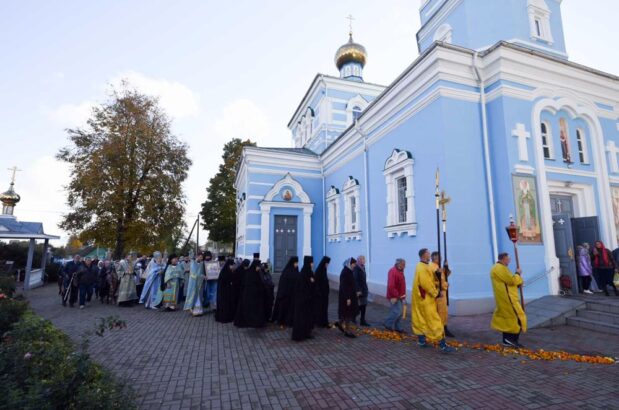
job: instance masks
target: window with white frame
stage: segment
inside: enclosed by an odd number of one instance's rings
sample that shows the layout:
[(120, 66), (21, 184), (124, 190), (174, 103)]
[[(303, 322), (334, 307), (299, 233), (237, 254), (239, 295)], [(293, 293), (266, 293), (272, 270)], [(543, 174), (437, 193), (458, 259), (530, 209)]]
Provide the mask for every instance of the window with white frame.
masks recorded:
[(358, 180), (350, 176), (349, 176), (343, 188), (344, 204), (344, 220), (345, 226), (344, 231), (350, 235), (346, 235), (346, 240), (355, 239), (360, 239), (359, 233), (360, 231), (360, 189)]
[(326, 201), (327, 205), (327, 210), (328, 220), (327, 233), (329, 237), (329, 241), (334, 241), (338, 239), (337, 235), (340, 233), (339, 222), (340, 222), (339, 211), (339, 203), (340, 193), (338, 189), (332, 186), (327, 193)]
[(550, 21), (550, 10), (544, 0), (528, 0), (528, 9), (530, 28), (530, 34), (533, 39), (542, 40), (552, 45), (553, 39)]
[(384, 173), (387, 191), (387, 208), (386, 225), (385, 229), (389, 237), (393, 237), (397, 235), (406, 234), (412, 236), (416, 235), (417, 224), (414, 203), (413, 167), (414, 161), (410, 152), (402, 150), (395, 149), (385, 163)]
[(578, 150), (579, 160), (581, 164), (587, 164), (589, 163), (586, 139), (584, 131), (581, 129), (579, 127), (576, 131), (577, 146)]
[(247, 194), (243, 193), (239, 197), (237, 201), (237, 219), (238, 223), (237, 228), (237, 242), (242, 242), (244, 238), (246, 229), (246, 211), (245, 207), (246, 203), (245, 199)]
[(350, 126), (361, 114), (366, 107), (367, 107), (368, 103), (361, 95), (357, 95), (348, 102), (346, 110), (347, 114), (347, 122)]
[(542, 144), (543, 154), (545, 159), (553, 159), (554, 157), (552, 139), (552, 135), (550, 126), (548, 122), (542, 122), (540, 125)]

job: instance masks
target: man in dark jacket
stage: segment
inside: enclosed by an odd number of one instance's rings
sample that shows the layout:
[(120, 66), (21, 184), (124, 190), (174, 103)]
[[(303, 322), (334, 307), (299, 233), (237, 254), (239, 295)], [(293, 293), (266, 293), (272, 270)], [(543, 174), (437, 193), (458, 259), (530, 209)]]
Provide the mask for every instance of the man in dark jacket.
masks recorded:
[(79, 291), (79, 297), (80, 309), (84, 309), (86, 301), (90, 302), (93, 294), (93, 288), (98, 276), (98, 267), (92, 261), (91, 257), (86, 257), (82, 266), (77, 270), (77, 276)]
[[(62, 271), (63, 279), (63, 283), (62, 302), (63, 306), (66, 306), (67, 299), (68, 299), (70, 307), (74, 307), (78, 294), (77, 279), (75, 276), (82, 264), (80, 255), (77, 254), (73, 256), (73, 260), (70, 261), (65, 264)], [(68, 298), (65, 299), (66, 292), (69, 292)]]
[(357, 259), (357, 264), (353, 271), (354, 276), (359, 308), (360, 316), (360, 326), (370, 326), (370, 324), (366, 321), (365, 317), (369, 291), (368, 292), (367, 279), (365, 269), (365, 257), (361, 254)]

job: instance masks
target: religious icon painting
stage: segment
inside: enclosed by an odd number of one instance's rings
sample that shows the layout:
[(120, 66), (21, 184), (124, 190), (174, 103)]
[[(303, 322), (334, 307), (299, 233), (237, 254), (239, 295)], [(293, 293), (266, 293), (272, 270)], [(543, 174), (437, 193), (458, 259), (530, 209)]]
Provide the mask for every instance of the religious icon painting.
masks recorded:
[(619, 187), (617, 186), (613, 186), (611, 187), (612, 197), (612, 201), (614, 216), (614, 222), (617, 232), (617, 238), (619, 242)]
[(560, 132), (560, 141), (562, 153), (563, 161), (569, 164), (573, 162), (571, 158), (571, 152), (569, 135), (569, 131), (567, 122), (565, 118), (559, 118)]
[(520, 243), (525, 244), (542, 244), (542, 236), (539, 209), (538, 195), (535, 178), (531, 176), (512, 175), (513, 183), (514, 197), (516, 204), (516, 223), (518, 227), (518, 238)]
[(282, 198), (286, 201), (291, 201), (293, 198), (293, 194), (291, 190), (289, 189), (285, 189), (282, 193)]

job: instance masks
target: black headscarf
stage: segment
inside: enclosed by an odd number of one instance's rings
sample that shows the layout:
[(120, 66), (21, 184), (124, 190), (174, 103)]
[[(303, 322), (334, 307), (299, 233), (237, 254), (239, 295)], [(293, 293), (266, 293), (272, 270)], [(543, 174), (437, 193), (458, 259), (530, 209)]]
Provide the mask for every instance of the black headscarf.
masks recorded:
[(304, 255), (303, 266), (301, 270), (302, 273), (312, 273), (312, 269), (311, 265), (313, 262), (313, 257), (311, 256), (305, 256)]
[(321, 260), (316, 269), (315, 270), (315, 271), (317, 274), (323, 270), (326, 270), (326, 264), (329, 264), (331, 260), (331, 258), (327, 256), (324, 256)]
[(294, 265), (296, 262), (297, 264), (299, 260), (298, 256), (292, 256), (287, 263), (282, 271), (282, 273), (285, 272), (290, 271), (294, 269)]

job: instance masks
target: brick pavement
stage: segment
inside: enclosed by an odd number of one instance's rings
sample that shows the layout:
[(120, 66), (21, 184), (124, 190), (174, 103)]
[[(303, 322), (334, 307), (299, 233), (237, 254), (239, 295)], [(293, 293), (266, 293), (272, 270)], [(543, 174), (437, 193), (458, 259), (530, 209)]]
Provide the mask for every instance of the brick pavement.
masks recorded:
[[(619, 365), (595, 365), (571, 362), (541, 362), (492, 353), (464, 349), (447, 357), (433, 349), (420, 349), (409, 342), (390, 342), (362, 336), (354, 340), (346, 339), (336, 330), (316, 330), (314, 339), (300, 343), (291, 341), (289, 332), (273, 326), (265, 329), (237, 329), (233, 325), (216, 323), (211, 315), (194, 318), (183, 312), (161, 312), (146, 310), (142, 307), (122, 308), (94, 303), (83, 310), (64, 308), (60, 305), (55, 286), (50, 285), (30, 292), (29, 297), (32, 307), (76, 340), (101, 317), (116, 314), (127, 322), (127, 329), (107, 333), (104, 337), (91, 337), (90, 351), (93, 357), (135, 388), (141, 409), (256, 409), (339, 408), (432, 409), (436, 408), (489, 409), (549, 408), (554, 409), (618, 408)], [(583, 331), (577, 328), (559, 327), (552, 329), (536, 329), (521, 338), (528, 346), (619, 356), (619, 337)], [(452, 318), (450, 326), (462, 340), (495, 343), (499, 336), (488, 330), (489, 315), (472, 317)], [(387, 312), (383, 306), (373, 305), (368, 308), (369, 320), (377, 325)], [(335, 293), (332, 293), (331, 318), (336, 316)]]

